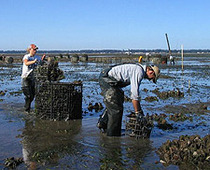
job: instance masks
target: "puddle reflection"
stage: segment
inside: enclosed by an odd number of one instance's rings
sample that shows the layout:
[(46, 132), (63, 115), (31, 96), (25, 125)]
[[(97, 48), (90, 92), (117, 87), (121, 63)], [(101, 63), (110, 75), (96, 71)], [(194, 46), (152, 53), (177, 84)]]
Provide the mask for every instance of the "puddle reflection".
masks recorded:
[(136, 140), (127, 136), (115, 138), (110, 138), (103, 134), (101, 134), (99, 130), (95, 128), (96, 119), (92, 119), (81, 121), (83, 120), (74, 120), (66, 122), (59, 121), (53, 122), (44, 120), (37, 119), (33, 120), (25, 120), (25, 126), (22, 130), (22, 150), (24, 159), (26, 164), (30, 169), (44, 168), (51, 168), (55, 167), (67, 169), (81, 169), (85, 168), (104, 169), (138, 169), (143, 162), (145, 157), (152, 151), (152, 145), (150, 140)]
[(141, 165), (144, 161), (144, 158), (150, 153), (152, 149), (150, 140), (143, 140), (145, 139), (136, 140), (132, 138), (128, 137), (118, 138), (103, 137), (102, 139), (101, 137), (102, 155), (103, 155), (100, 160), (101, 166), (100, 164), (100, 169), (139, 169)]
[(82, 125), (82, 121), (80, 120), (74, 120), (66, 122), (62, 121), (54, 121), (56, 122), (50, 121), (37, 119), (35, 120), (26, 120), (24, 129), (22, 131), (22, 142), (21, 140), (24, 160), (27, 165), (33, 165), (34, 167), (35, 162), (38, 162), (44, 165), (49, 164), (57, 164), (59, 160), (60, 157), (66, 153), (70, 152), (69, 154), (75, 150), (75, 148), (79, 147), (77, 142), (73, 141), (74, 136), (79, 133), (80, 130)]

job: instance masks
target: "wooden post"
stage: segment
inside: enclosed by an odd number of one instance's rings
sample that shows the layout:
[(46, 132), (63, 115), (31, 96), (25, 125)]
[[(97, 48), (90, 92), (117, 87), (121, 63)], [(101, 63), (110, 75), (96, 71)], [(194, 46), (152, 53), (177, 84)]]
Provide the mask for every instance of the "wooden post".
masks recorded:
[(183, 51), (183, 45), (181, 45), (181, 51), (182, 65), (182, 75), (181, 73), (182, 77), (182, 83), (183, 81), (182, 86), (182, 90), (184, 90), (184, 77), (183, 79), (184, 73), (184, 67), (183, 60), (184, 56)]
[(181, 45), (181, 51), (182, 63), (182, 72), (184, 69), (184, 63), (183, 65), (184, 56), (183, 45)]
[(169, 42), (167, 33), (165, 33), (166, 38), (169, 51), (169, 57), (171, 55), (171, 51)]

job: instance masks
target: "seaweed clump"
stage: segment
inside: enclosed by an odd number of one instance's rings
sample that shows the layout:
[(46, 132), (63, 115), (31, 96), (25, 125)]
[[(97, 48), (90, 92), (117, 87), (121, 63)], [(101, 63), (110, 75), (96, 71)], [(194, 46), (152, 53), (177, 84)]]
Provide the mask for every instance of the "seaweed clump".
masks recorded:
[(4, 166), (10, 169), (16, 169), (18, 165), (19, 165), (24, 162), (23, 158), (16, 158), (12, 157), (10, 158), (6, 158), (4, 164)]
[(157, 122), (157, 127), (163, 130), (172, 130), (173, 128), (172, 124), (168, 123), (166, 119), (167, 116), (164, 114), (156, 115), (158, 114), (153, 114), (152, 116), (151, 114), (151, 119)]
[(103, 105), (99, 102), (100, 103), (95, 103), (94, 105), (91, 103), (89, 103), (88, 108), (89, 111), (92, 111), (94, 108), (96, 112), (103, 109)]
[(170, 97), (184, 97), (184, 92), (181, 92), (178, 88), (170, 91), (166, 91), (160, 92), (158, 88), (152, 91), (152, 92), (156, 94), (160, 99), (166, 99)]
[(155, 96), (149, 96), (144, 99), (149, 102), (158, 101), (158, 98)]
[(172, 120), (176, 122), (179, 121), (183, 121), (188, 120), (192, 121), (193, 120), (192, 116), (189, 116), (189, 117), (182, 113), (175, 113), (177, 114), (170, 115), (170, 120)]

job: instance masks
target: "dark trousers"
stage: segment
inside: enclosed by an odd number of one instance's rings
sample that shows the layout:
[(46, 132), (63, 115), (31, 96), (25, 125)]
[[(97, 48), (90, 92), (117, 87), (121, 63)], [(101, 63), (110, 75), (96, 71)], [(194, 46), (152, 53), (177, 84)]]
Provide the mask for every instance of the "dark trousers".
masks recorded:
[(30, 112), (32, 100), (33, 102), (35, 95), (35, 81), (32, 79), (30, 79), (26, 78), (28, 79), (23, 79), (22, 82), (22, 90), (25, 97), (25, 106), (24, 104), (25, 111)]
[(108, 115), (108, 118), (109, 119), (103, 120), (107, 122), (107, 136), (121, 136), (121, 127), (122, 123), (123, 107), (124, 97), (124, 93), (122, 89), (115, 84), (118, 84), (108, 77), (104, 77), (103, 71), (99, 78), (99, 83), (101, 88), (102, 94), (104, 98), (104, 103), (106, 106), (106, 108), (103, 114), (107, 114), (107, 115), (102, 117), (107, 118)]
[(174, 59), (172, 59), (169, 61), (171, 62), (169, 63), (174, 65), (175, 63)]

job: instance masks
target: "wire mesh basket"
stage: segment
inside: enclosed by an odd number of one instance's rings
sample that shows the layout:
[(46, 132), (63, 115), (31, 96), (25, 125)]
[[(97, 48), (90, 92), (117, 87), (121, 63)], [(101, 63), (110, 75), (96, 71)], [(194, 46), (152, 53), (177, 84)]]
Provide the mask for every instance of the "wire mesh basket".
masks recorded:
[(136, 113), (131, 113), (131, 114), (126, 116), (126, 135), (129, 135), (131, 137), (135, 137), (137, 139), (141, 138), (146, 139), (144, 138), (149, 138), (153, 127), (153, 122), (150, 118), (149, 115), (145, 116), (139, 114), (139, 115), (134, 114)]
[(82, 83), (80, 82), (69, 83), (53, 82), (43, 82), (36, 85), (35, 109), (35, 111), (38, 117), (42, 119), (57, 120), (81, 119), (82, 117)]

